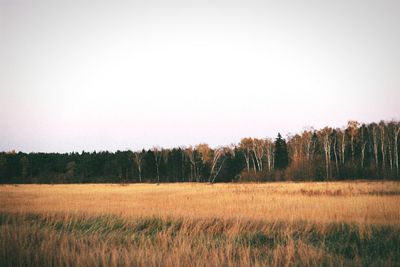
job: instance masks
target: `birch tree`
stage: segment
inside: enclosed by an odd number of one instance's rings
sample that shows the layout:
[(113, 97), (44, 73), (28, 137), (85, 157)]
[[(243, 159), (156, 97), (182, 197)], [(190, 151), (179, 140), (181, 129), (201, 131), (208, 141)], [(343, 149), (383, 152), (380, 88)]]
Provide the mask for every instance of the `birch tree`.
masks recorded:
[(270, 138), (266, 138), (264, 142), (265, 150), (266, 159), (268, 168), (268, 170), (270, 173), (273, 169), (274, 163), (273, 159), (274, 151), (273, 142)]
[(335, 161), (336, 173), (337, 176), (339, 173), (339, 165), (337, 152), (338, 148), (338, 140), (337, 136), (338, 130), (334, 130), (332, 135), (333, 141), (333, 149)]
[(305, 129), (302, 134), (302, 138), (304, 141), (305, 148), (304, 148), (306, 156), (307, 161), (310, 161), (311, 157), (310, 158), (312, 146), (312, 140), (313, 132), (315, 131), (312, 127), (308, 127), (310, 128)]
[(358, 133), (358, 131), (359, 123), (356, 121), (349, 121), (348, 123), (348, 127), (347, 127), (350, 137), (350, 145), (352, 161), (354, 163), (355, 148), (354, 147), (354, 140), (356, 137)]
[(323, 146), (325, 157), (325, 163), (326, 175), (326, 179), (329, 180), (330, 175), (330, 167), (331, 163), (330, 160), (331, 146), (331, 142), (330, 138), (332, 131), (332, 129), (327, 127), (320, 131), (322, 139)]
[(345, 130), (339, 130), (338, 133), (338, 138), (340, 149), (340, 157), (341, 165), (344, 165), (345, 163), (345, 155), (346, 141), (346, 137)]
[(133, 155), (133, 160), (136, 164), (138, 169), (139, 181), (142, 182), (142, 167), (144, 155), (143, 151), (141, 152), (135, 152)]
[(251, 171), (250, 170), (250, 165), (251, 153), (253, 142), (252, 138), (242, 138), (240, 142), (239, 147), (241, 150), (244, 156), (246, 164), (247, 172)]
[(257, 166), (258, 171), (263, 171), (263, 160), (265, 152), (264, 148), (265, 148), (264, 144), (264, 140), (255, 138), (253, 140), (253, 150), (254, 156)]
[(379, 167), (378, 151), (377, 130), (377, 125), (375, 124), (371, 124), (372, 134), (373, 152), (375, 161), (376, 169), (380, 168)]
[(386, 164), (385, 157), (385, 125), (383, 121), (382, 120), (379, 124), (380, 133), (381, 145), (382, 164), (382, 170), (384, 173), (385, 169), (385, 162)]
[(211, 169), (209, 179), (209, 183), (213, 183), (220, 172), (223, 166), (223, 165), (227, 158), (227, 154), (231, 153), (231, 149), (226, 147), (222, 147), (224, 148), (218, 148), (214, 151), (212, 159)]
[(365, 151), (367, 143), (367, 139), (366, 137), (368, 133), (368, 129), (364, 126), (366, 125), (362, 125), (361, 130), (360, 128), (361, 134), (361, 156), (360, 163), (362, 170), (364, 167), (365, 155)]

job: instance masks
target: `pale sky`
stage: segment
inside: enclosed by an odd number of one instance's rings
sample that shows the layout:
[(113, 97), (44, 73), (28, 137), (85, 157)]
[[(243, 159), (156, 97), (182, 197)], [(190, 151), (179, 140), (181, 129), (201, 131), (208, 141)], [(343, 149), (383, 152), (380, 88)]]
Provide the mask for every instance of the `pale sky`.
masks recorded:
[(180, 0), (111, 1), (0, 0), (0, 150), (59, 152), (150, 148), (155, 145), (166, 147), (194, 145), (203, 142), (215, 146), (236, 143), (243, 137), (275, 137), (278, 131), (284, 134), (300, 132), (305, 126), (322, 127), (326, 126), (341, 127), (350, 119), (366, 122), (400, 119), (400, 0), (271, 1), (204, 1)]

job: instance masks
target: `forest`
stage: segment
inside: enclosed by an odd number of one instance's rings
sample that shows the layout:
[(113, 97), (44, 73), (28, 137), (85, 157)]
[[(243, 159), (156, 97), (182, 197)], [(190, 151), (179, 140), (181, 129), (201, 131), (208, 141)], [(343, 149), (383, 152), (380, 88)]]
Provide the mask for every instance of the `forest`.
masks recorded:
[(105, 151), (61, 153), (27, 153), (12, 151), (0, 152), (0, 183), (151, 183), (174, 182), (252, 182), (275, 181), (324, 181), (356, 179), (400, 179), (399, 165), (400, 121), (382, 121), (378, 123), (361, 124), (356, 121), (349, 121), (346, 127), (340, 128), (326, 127), (322, 129), (309, 128), (300, 133), (283, 138), (279, 133), (275, 139), (267, 138), (244, 138), (237, 144), (214, 148), (206, 144), (168, 149), (157, 147), (148, 150), (136, 151), (121, 151), (111, 152)]

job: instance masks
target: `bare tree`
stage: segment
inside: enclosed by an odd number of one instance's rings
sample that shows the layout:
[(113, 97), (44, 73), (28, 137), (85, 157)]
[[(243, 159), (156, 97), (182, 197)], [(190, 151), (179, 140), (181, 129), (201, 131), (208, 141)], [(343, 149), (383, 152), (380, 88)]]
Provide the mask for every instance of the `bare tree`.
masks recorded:
[(258, 171), (263, 171), (263, 159), (265, 154), (264, 145), (264, 140), (254, 138), (253, 140), (253, 144), (252, 148), (257, 166)]
[(387, 125), (386, 124), (387, 130), (387, 144), (389, 159), (390, 172), (392, 175), (393, 171), (393, 161), (394, 155), (392, 153), (392, 143), (393, 139), (392, 136), (394, 133), (395, 132), (391, 130), (392, 126), (391, 124)]
[(375, 124), (373, 124), (371, 125), (372, 129), (372, 134), (373, 148), (375, 163), (377, 169), (379, 168), (378, 151), (377, 134), (377, 125)]
[(400, 134), (400, 123), (398, 122), (396, 123), (394, 123), (394, 139), (393, 143), (394, 147), (394, 163), (396, 167), (396, 174), (399, 175), (399, 163), (398, 146), (398, 137)]
[(250, 170), (250, 164), (252, 145), (253, 141), (252, 138), (242, 138), (240, 142), (239, 147), (243, 153), (245, 159), (247, 170), (248, 173)]
[(159, 168), (162, 157), (162, 149), (160, 147), (156, 146), (154, 148), (153, 146), (153, 151), (155, 158), (156, 171), (157, 177), (157, 183), (160, 183), (160, 177)]
[(139, 181), (142, 182), (142, 169), (143, 157), (143, 153), (141, 152), (135, 152), (133, 155), (133, 160), (136, 164), (138, 168)]
[(330, 165), (331, 165), (330, 161), (330, 157), (331, 143), (330, 136), (332, 132), (332, 129), (327, 127), (326, 127), (320, 131), (322, 136), (324, 152), (325, 152), (325, 161), (326, 175), (326, 179), (329, 180), (330, 174)]
[(382, 120), (379, 124), (379, 127), (381, 135), (381, 145), (382, 163), (382, 171), (385, 171), (385, 124)]
[(310, 127), (308, 127), (303, 131), (302, 135), (302, 139), (306, 140), (305, 141), (305, 152), (307, 160), (308, 162), (311, 158), (310, 159), (311, 152), (312, 140), (313, 132), (315, 131), (314, 128)]
[[(190, 172), (191, 180), (195, 179), (198, 183), (200, 179), (200, 173), (201, 161), (205, 160), (204, 161), (205, 164), (209, 159), (209, 155), (211, 150), (208, 146), (203, 144), (199, 147), (199, 145), (196, 149), (191, 146), (185, 149), (186, 157), (188, 158), (190, 165)], [(202, 146), (204, 147), (202, 148), (200, 147)], [(207, 156), (203, 155), (207, 154)]]
[(354, 164), (354, 157), (355, 153), (354, 144), (354, 140), (358, 133), (358, 131), (359, 123), (356, 121), (349, 121), (348, 124), (348, 128), (347, 128), (349, 132), (350, 138), (350, 143), (351, 153), (352, 161)]
[(345, 163), (345, 152), (346, 142), (346, 138), (345, 138), (346, 136), (345, 131), (339, 131), (340, 135), (341, 135), (340, 142), (340, 147), (341, 157), (340, 155), (341, 164), (344, 165)]
[(367, 141), (365, 137), (366, 131), (367, 133), (367, 129), (364, 124), (361, 129), (361, 158), (360, 162), (361, 168), (365, 168), (364, 167), (365, 151), (367, 143)]
[(273, 159), (274, 150), (273, 149), (273, 142), (272, 140), (267, 138), (264, 143), (265, 147), (266, 158), (267, 162), (268, 169), (269, 173), (273, 168), (274, 164)]
[(334, 132), (335, 134), (333, 136), (333, 149), (335, 161), (336, 173), (337, 176), (339, 173), (339, 165), (337, 151), (338, 147), (337, 146), (337, 142), (338, 144), (337, 139), (338, 139), (337, 136), (338, 131), (341, 131), (339, 130), (335, 130)]
[(231, 153), (231, 149), (226, 147), (222, 147), (224, 148), (218, 148), (214, 151), (212, 159), (211, 169), (209, 179), (209, 183), (213, 183), (220, 172), (223, 166), (223, 165), (227, 158), (226, 156), (230, 153)]

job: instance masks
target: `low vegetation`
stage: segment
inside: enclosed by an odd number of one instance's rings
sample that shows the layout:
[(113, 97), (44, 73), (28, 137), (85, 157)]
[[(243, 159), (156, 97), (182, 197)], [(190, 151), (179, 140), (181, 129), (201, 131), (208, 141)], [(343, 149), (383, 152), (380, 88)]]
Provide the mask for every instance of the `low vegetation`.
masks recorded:
[(304, 266), (336, 265), (357, 266), (363, 265), (394, 266), (400, 262), (400, 183), (394, 182), (359, 182), (309, 183), (232, 184), (162, 184), (158, 186), (149, 184), (131, 185), (0, 185), (0, 266), (207, 266), (274, 266), (291, 265)]

